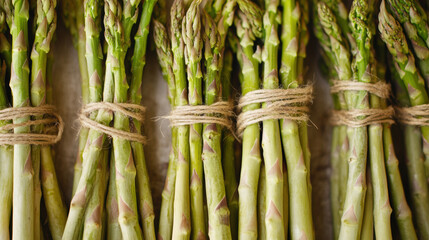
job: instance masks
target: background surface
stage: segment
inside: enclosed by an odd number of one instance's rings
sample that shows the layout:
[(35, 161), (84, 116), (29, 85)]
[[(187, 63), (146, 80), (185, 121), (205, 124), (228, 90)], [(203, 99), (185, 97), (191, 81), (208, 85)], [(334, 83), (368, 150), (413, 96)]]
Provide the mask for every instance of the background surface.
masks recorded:
[[(65, 129), (62, 139), (56, 146), (56, 163), (57, 174), (67, 207), (70, 203), (73, 180), (73, 173), (74, 165), (77, 154), (77, 137), (79, 126), (77, 118), (81, 104), (80, 76), (77, 55), (70, 36), (59, 17), (57, 36), (53, 49), (55, 59), (53, 72), (54, 80), (54, 101), (60, 114), (65, 122)], [(317, 43), (313, 37), (309, 44), (307, 52), (308, 71), (307, 76), (310, 82), (314, 83), (314, 100), (311, 109), (311, 120), (314, 124), (309, 123), (309, 138), (312, 157), (311, 162), (311, 177), (313, 189), (313, 217), (317, 239), (332, 239), (329, 183), (329, 155), (331, 128), (328, 123), (329, 111), (332, 105), (329, 93), (329, 87), (326, 81), (321, 76), (317, 67), (318, 55)], [(156, 120), (158, 117), (168, 115), (170, 107), (167, 97), (167, 86), (161, 75), (156, 54), (153, 49), (152, 30), (149, 37), (148, 53), (146, 57), (147, 63), (144, 71), (143, 84), (143, 96), (142, 105), (147, 107), (145, 127), (144, 132), (148, 139), (148, 143), (145, 147), (146, 162), (150, 176), (152, 192), (156, 216), (158, 216), (161, 202), (161, 194), (167, 169), (171, 137), (167, 120)]]

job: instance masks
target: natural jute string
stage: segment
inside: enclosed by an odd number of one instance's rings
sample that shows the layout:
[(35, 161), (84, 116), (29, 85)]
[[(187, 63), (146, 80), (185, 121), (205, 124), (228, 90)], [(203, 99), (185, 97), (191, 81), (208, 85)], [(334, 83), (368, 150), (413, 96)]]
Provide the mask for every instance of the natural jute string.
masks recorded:
[(190, 125), (199, 123), (206, 124), (218, 124), (223, 126), (232, 131), (233, 131), (233, 125), (231, 119), (234, 115), (233, 107), (231, 103), (225, 101), (221, 101), (215, 103), (211, 105), (193, 105), (177, 106), (171, 111), (169, 116), (163, 118), (170, 120), (170, 126), (179, 126)]
[[(376, 124), (385, 124), (383, 123), (392, 124), (394, 123), (393, 117), (394, 113), (394, 108), (390, 106), (384, 109), (364, 109), (342, 110), (333, 110), (332, 115), (330, 121), (332, 125), (345, 125), (351, 127), (361, 127)], [(347, 80), (335, 80), (331, 82), (334, 84), (331, 87), (331, 93), (338, 93), (344, 91), (366, 91), (379, 97), (384, 99), (389, 98), (391, 91), (390, 85), (384, 82), (368, 83)]]
[(349, 110), (334, 110), (332, 113), (333, 117), (330, 122), (334, 125), (344, 125), (352, 127), (361, 127), (369, 125), (378, 124), (388, 123), (393, 125), (394, 121), (392, 118), (394, 114), (394, 110), (392, 106), (390, 106), (384, 109), (365, 109), (357, 110), (359, 109)]
[[(309, 109), (308, 105), (312, 102), (312, 93), (313, 89), (312, 85), (308, 85), (300, 88), (280, 89), (261, 89), (250, 92), (240, 98), (238, 106), (240, 113), (237, 119), (237, 132), (239, 137), (247, 126), (266, 120), (275, 119), (287, 119), (297, 121), (307, 121)], [(242, 112), (242, 108), (251, 104), (259, 104), (261, 103), (267, 103), (265, 107), (253, 110)]]
[(330, 88), (330, 92), (333, 93), (338, 93), (344, 91), (367, 91), (373, 94), (385, 99), (389, 98), (391, 91), (391, 85), (381, 81), (374, 83), (369, 83), (353, 81), (335, 80), (333, 82), (332, 80), (332, 85)]
[(147, 141), (145, 137), (138, 133), (129, 132), (121, 130), (108, 126), (101, 124), (96, 121), (89, 118), (89, 115), (95, 111), (101, 110), (105, 110), (113, 112), (118, 112), (123, 114), (130, 118), (135, 119), (143, 124), (144, 122), (144, 114), (146, 110), (145, 107), (136, 104), (124, 103), (95, 102), (97, 103), (91, 103), (84, 106), (79, 117), (82, 127), (96, 130), (110, 136), (115, 137), (121, 138), (127, 140), (141, 143), (145, 145)]
[[(13, 119), (42, 115), (45, 118), (36, 120), (30, 120), (20, 123), (8, 123), (0, 128), (0, 132), (8, 132), (18, 127), (29, 127), (42, 124), (46, 126), (43, 133), (0, 133), (0, 145), (30, 144), (35, 145), (49, 145), (54, 144), (60, 140), (64, 129), (64, 124), (60, 115), (56, 113), (55, 107), (51, 105), (44, 105), (37, 107), (19, 107), (7, 108), (0, 111), (0, 121), (13, 121)], [(57, 128), (56, 134), (51, 134), (48, 132), (52, 132), (53, 128)]]
[(396, 115), (396, 119), (397, 117), (398, 121), (406, 125), (425, 126), (429, 126), (429, 104), (423, 104), (425, 105), (420, 105), (416, 106), (403, 108), (397, 107), (395, 109)]

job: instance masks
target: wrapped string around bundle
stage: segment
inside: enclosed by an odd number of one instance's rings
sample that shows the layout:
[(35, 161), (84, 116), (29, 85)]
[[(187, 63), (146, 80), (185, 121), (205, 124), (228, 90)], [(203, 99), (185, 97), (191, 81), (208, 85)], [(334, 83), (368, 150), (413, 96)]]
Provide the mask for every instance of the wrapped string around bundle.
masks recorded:
[(395, 107), (395, 115), (399, 122), (406, 125), (423, 126), (429, 126), (429, 104), (422, 104), (424, 105), (419, 105), (411, 107), (405, 107), (403, 108), (399, 107)]
[[(383, 124), (385, 123), (390, 124), (394, 123), (393, 117), (395, 113), (393, 106), (389, 106), (383, 109), (379, 108), (362, 109), (344, 110), (333, 110), (332, 115), (330, 121), (332, 125), (345, 125), (351, 127), (361, 127), (376, 124)], [(384, 82), (379, 81), (375, 83), (368, 83), (353, 81), (343, 81), (333, 80), (331, 88), (331, 93), (337, 93), (345, 91), (366, 91), (371, 94), (373, 94), (381, 98), (388, 99), (391, 93), (391, 89), (390, 85)]]
[[(57, 143), (61, 138), (64, 128), (64, 124), (60, 115), (56, 113), (56, 108), (51, 105), (43, 105), (38, 107), (23, 107), (15, 108), (13, 107), (4, 109), (0, 111), (0, 121), (11, 121), (0, 127), (0, 145), (30, 144), (33, 145), (51, 145)], [(13, 129), (19, 127), (29, 127), (42, 124), (45, 125), (44, 131), (41, 133), (12, 133)], [(25, 118), (23, 117), (30, 117), (30, 120), (20, 123), (12, 123), (13, 119)], [(42, 119), (32, 120), (30, 116), (40, 116), (40, 115), (44, 116)]]
[(89, 118), (89, 115), (95, 111), (101, 110), (105, 110), (113, 112), (119, 112), (125, 115), (138, 121), (143, 124), (144, 122), (144, 116), (146, 108), (137, 104), (123, 103), (95, 102), (97, 103), (91, 103), (84, 106), (79, 117), (82, 127), (93, 129), (103, 133), (107, 135), (117, 137), (131, 141), (139, 142), (146, 145), (147, 138), (138, 133), (129, 132), (121, 130), (108, 126), (102, 124)]
[(231, 119), (235, 114), (233, 110), (232, 104), (226, 101), (220, 101), (210, 105), (194, 105), (178, 106), (174, 108), (171, 112), (169, 116), (163, 118), (170, 120), (170, 126), (177, 126), (190, 125), (199, 123), (206, 124), (218, 124), (223, 126), (233, 132), (233, 125)]
[(297, 121), (306, 121), (310, 118), (308, 117), (309, 109), (308, 105), (312, 103), (313, 95), (312, 97), (313, 88), (311, 84), (304, 87), (285, 89), (261, 89), (252, 91), (241, 97), (238, 106), (239, 110), (248, 105), (253, 104), (267, 103), (266, 107), (239, 113), (237, 120), (237, 132), (240, 137), (244, 130), (249, 125), (271, 119), (287, 119)]

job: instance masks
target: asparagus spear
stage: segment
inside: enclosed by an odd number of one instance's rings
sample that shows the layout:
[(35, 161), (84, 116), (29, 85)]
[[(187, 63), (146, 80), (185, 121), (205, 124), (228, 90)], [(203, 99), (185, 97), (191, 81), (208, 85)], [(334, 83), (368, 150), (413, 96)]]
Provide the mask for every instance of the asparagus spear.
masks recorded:
[(118, 218), (119, 213), (118, 208), (117, 196), (116, 183), (116, 176), (115, 161), (113, 152), (111, 152), (110, 160), (109, 181), (108, 193), (106, 201), (106, 208), (108, 216), (107, 229), (107, 239), (116, 240), (122, 239), (122, 233), (119, 225)]
[[(258, 235), (257, 228), (257, 196), (259, 176), (261, 160), (260, 149), (260, 132), (258, 124), (253, 124), (246, 127), (243, 133), (242, 140), (242, 165), (238, 190), (239, 194), (239, 214), (238, 233), (239, 239), (257, 239)], [(262, 16), (262, 12), (254, 3), (241, 0), (238, 1), (240, 9), (237, 13), (237, 17), (235, 21), (238, 36), (240, 40), (240, 51), (237, 51), (237, 56), (241, 65), (241, 72), (243, 76), (241, 80), (242, 94), (243, 96), (249, 92), (259, 89), (259, 57), (257, 53), (261, 49), (255, 44), (256, 38), (261, 36)], [(244, 112), (260, 108), (260, 104), (252, 104), (244, 107), (242, 111)], [(253, 50), (256, 45), (256, 51)]]
[(8, 74), (10, 74), (11, 58), (11, 45), (8, 39), (7, 35), (7, 24), (11, 25), (10, 24), (11, 18), (12, 17), (10, 13), (10, 5), (11, 3), (7, 0), (1, 0), (0, 3), (0, 55), (5, 63), (6, 64), (5, 77), (9, 77)]
[[(390, 219), (392, 211), (390, 204), (387, 181), (383, 145), (383, 124), (373, 124), (368, 126), (369, 146), (369, 156), (373, 193), (374, 222), (375, 234), (378, 238), (382, 237), (388, 239), (392, 238)], [(372, 45), (370, 48), (369, 62), (366, 72), (363, 76), (364, 80), (369, 79), (370, 82), (375, 83), (384, 79), (381, 61), (376, 62), (375, 55), (375, 50)], [(375, 109), (380, 108), (385, 108), (386, 106), (385, 100), (373, 94), (370, 94), (370, 107)], [(370, 32), (375, 26), (372, 21), (374, 15), (370, 13), (368, 18), (370, 21), (366, 24)], [(359, 40), (356, 40), (358, 47), (359, 52), (361, 48)], [(383, 48), (379, 48), (376, 52), (382, 52)], [(370, 76), (379, 76), (382, 78), (375, 78)], [(359, 70), (358, 60), (355, 61)], [(356, 28), (352, 27), (353, 31)]]
[[(106, 77), (112, 77), (114, 88), (114, 98), (112, 100), (117, 103), (123, 103), (128, 101), (128, 84), (126, 80), (125, 65), (125, 57), (129, 43), (131, 29), (137, 19), (137, 8), (140, 1), (135, 1), (125, 2), (124, 12), (123, 13), (117, 0), (105, 0), (105, 15), (104, 19), (105, 33), (105, 38), (108, 45), (107, 56), (108, 54), (109, 65), (106, 69)], [(113, 147), (116, 172), (117, 176), (116, 181), (118, 205), (119, 214), (118, 219), (124, 239), (142, 239), (142, 234), (139, 223), (137, 208), (137, 202), (135, 182), (136, 172), (130, 141), (113, 136)], [(128, 117), (121, 113), (115, 111), (113, 126), (117, 129), (129, 132), (130, 124)]]
[(375, 209), (374, 208), (374, 198), (373, 193), (374, 195), (371, 179), (371, 175), (369, 171), (367, 171), (367, 192), (365, 200), (364, 211), (362, 229), (362, 231), (360, 239), (364, 240), (370, 240), (374, 239), (374, 220), (373, 213)]
[[(404, 28), (405, 33), (408, 38), (414, 51), (414, 54), (416, 58), (416, 63), (418, 64), (421, 75), (425, 80), (429, 84), (429, 30), (428, 19), (426, 13), (418, 1), (412, 0), (404, 0), (400, 1), (396, 0), (389, 0), (388, 2), (391, 6), (392, 11), (397, 19), (401, 24)], [(429, 149), (425, 150), (429, 152)]]
[[(0, 239), (9, 239), (10, 237), (9, 229), (10, 225), (10, 218), (12, 210), (12, 203), (13, 181), (13, 147), (9, 145), (0, 146), (0, 158), (2, 159), (0, 169), (0, 180), (2, 183), (0, 190), (0, 201), (2, 201), (4, 205), (0, 210)], [(6, 65), (5, 61), (1, 59), (0, 78), (1, 82), (0, 87), (0, 108), (3, 109), (7, 107), (8, 105), (7, 97), (5, 89)], [(9, 123), (9, 121), (1, 121), (0, 125), (3, 126)]]
[[(363, 210), (365, 198), (366, 186), (365, 175), (366, 177), (367, 141), (367, 127), (349, 128), (348, 133), (350, 144), (349, 176), (347, 184), (347, 192), (340, 234), (340, 239), (349, 238), (355, 239), (360, 237), (360, 231), (362, 226)], [(369, 23), (372, 19), (372, 2), (358, 1), (354, 1), (349, 16), (351, 23), (352, 33), (357, 45), (355, 53), (355, 58), (353, 66), (355, 78), (359, 81), (366, 82), (370, 82), (370, 68), (371, 40), (373, 33), (372, 27)], [(367, 91), (361, 91), (354, 93), (347, 93), (346, 98), (351, 109), (364, 109), (369, 108), (368, 95)]]
[[(397, 21), (387, 11), (383, 0), (380, 8), (379, 21), (379, 29), (383, 40), (386, 44), (394, 60), (395, 68), (399, 75), (401, 84), (405, 86), (407, 91), (409, 104), (412, 106), (428, 103), (428, 98), (423, 79), (420, 75), (414, 63), (414, 57), (409, 50), (404, 34), (401, 27)], [(429, 237), (428, 228), (429, 221), (427, 218), (428, 214), (427, 193), (427, 184), (421, 152), (417, 147), (421, 147), (421, 141), (416, 140), (420, 134), (416, 127), (408, 126), (405, 131), (408, 165), (408, 176), (412, 178), (409, 181), (411, 187), (413, 206), (414, 210), (418, 235), (421, 238)], [(424, 137), (429, 128), (422, 126), (421, 133)]]
[[(158, 239), (171, 239), (173, 220), (173, 213), (172, 213), (174, 201), (174, 194), (176, 173), (177, 151), (177, 128), (173, 127), (172, 130), (172, 146), (169, 158), (169, 162), (165, 184), (162, 194), (162, 199), (159, 224), (159, 228)], [(154, 40), (159, 61), (164, 79), (167, 81), (168, 89), (168, 95), (171, 107), (175, 107), (175, 84), (173, 70), (173, 63), (172, 54), (167, 31), (163, 24), (155, 19), (154, 24)]]
[[(172, 237), (174, 239), (188, 239), (191, 231), (190, 224), (191, 224), (189, 204), (190, 200), (189, 191), (189, 150), (189, 126), (177, 126), (177, 163), (174, 202), (173, 226)], [(184, 56), (184, 41), (182, 37), (182, 26), (181, 22), (184, 17), (184, 8), (185, 8), (183, 0), (174, 0), (171, 10), (171, 46), (173, 54), (173, 69), (176, 87), (176, 99), (175, 97), (176, 106), (188, 105), (187, 87), (185, 67)]]
[(265, 217), (267, 212), (266, 209), (267, 204), (266, 203), (266, 187), (267, 189), (265, 165), (261, 163), (261, 169), (259, 182), (258, 193), (258, 222), (262, 224), (258, 224), (258, 239), (265, 240), (267, 239), (267, 232), (265, 221)]
[[(0, 186), (0, 201), (4, 203), (4, 205), (0, 210), (0, 239), (9, 239), (10, 235), (9, 231), (10, 223), (10, 218), (12, 210), (12, 203), (13, 181), (13, 147), (9, 145), (0, 146), (0, 157), (3, 161), (0, 161), (0, 182), (4, 183)], [(0, 109), (8, 108), (8, 101), (6, 93), (5, 84), (6, 79), (8, 70), (7, 64), (4, 58), (5, 54), (2, 54), (2, 58), (0, 58)], [(2, 35), (4, 38), (7, 30), (6, 19), (7, 18), (6, 13), (2, 7), (0, 7), (0, 34), (1, 42), (4, 43), (5, 38), (3, 39)], [(0, 126), (4, 126), (11, 121), (0, 121)], [(9, 55), (12, 53), (7, 49), (3, 50), (9, 52), (5, 55)], [(3, 7), (5, 2), (1, 1)]]
[[(212, 124), (204, 124), (203, 140), (204, 142), (203, 153), (204, 169), (206, 188), (206, 194), (208, 206), (208, 220), (210, 224), (209, 237), (213, 239), (232, 239), (230, 224), (230, 213), (228, 207), (223, 173), (222, 168), (221, 134), (222, 128), (220, 125)], [(204, 34), (206, 68), (205, 79), (205, 104), (210, 105), (220, 100), (222, 95), (221, 90), (220, 67), (221, 55), (219, 47), (222, 40), (215, 26), (215, 23), (206, 12), (204, 18), (205, 36)]]
[[(201, 34), (202, 23), (200, 9), (199, 10), (200, 1), (192, 1), (192, 2), (183, 20), (182, 32), (185, 48), (184, 47), (185, 60), (187, 66), (188, 86), (188, 100), (190, 105), (202, 105), (202, 76), (201, 63), (203, 42)], [(189, 126), (190, 130), (189, 136), (190, 154), (190, 189), (191, 199), (192, 239), (202, 238), (206, 236), (205, 226), (203, 196), (203, 165), (202, 161), (204, 158), (204, 166), (207, 161), (202, 154), (203, 149), (202, 132), (202, 124), (194, 124)], [(207, 201), (210, 207), (211, 201), (210, 190), (207, 185)], [(210, 226), (216, 228), (216, 224), (214, 220)], [(209, 185), (209, 179), (205, 182)]]
[[(95, 130), (90, 130), (88, 134), (87, 144), (83, 153), (83, 170), (75, 193), (72, 199), (69, 213), (64, 232), (63, 239), (77, 239), (81, 230), (82, 219), (88, 202), (91, 197), (94, 185), (95, 170), (98, 164), (99, 158), (105, 139), (105, 134), (99, 132)], [(101, 23), (101, 2), (98, 0), (87, 0), (84, 5), (85, 9), (85, 22), (86, 44), (86, 56), (88, 71), (88, 76), (90, 76), (89, 85), (89, 98), (90, 102), (98, 102), (102, 99), (102, 94), (103, 66), (103, 56), (100, 39)], [(102, 110), (91, 114), (91, 118), (105, 125), (109, 124), (112, 118), (112, 114)], [(112, 84), (112, 80), (107, 78), (105, 82), (106, 86), (105, 94), (110, 94), (110, 89)], [(104, 99), (107, 101), (110, 99)]]
[[(135, 40), (134, 49), (131, 66), (131, 85), (129, 90), (130, 102), (134, 104), (140, 104), (142, 98), (141, 93), (142, 78), (145, 61), (147, 39), (149, 32), (150, 21), (156, 0), (143, 1), (142, 12), (137, 31), (134, 37)], [(149, 175), (146, 166), (143, 145), (138, 142), (131, 142), (137, 174), (137, 183), (138, 205), (141, 220), (143, 224), (143, 235), (145, 239), (154, 239), (155, 235), (154, 220), (155, 216), (153, 211), (153, 207), (149, 179)], [(134, 119), (129, 123), (135, 127), (131, 130), (141, 134), (141, 123)]]
[[(266, 224), (266, 234), (268, 239), (285, 239), (284, 218), (287, 216), (283, 216), (283, 160), (281, 142), (280, 137), (279, 120), (263, 120), (262, 143), (263, 155), (266, 174), (266, 193), (265, 206), (266, 210), (265, 221), (259, 224)], [(263, 89), (277, 89), (279, 85), (277, 61), (280, 42), (278, 37), (277, 28), (280, 20), (280, 15), (278, 11), (279, 1), (266, 1), (265, 5), (266, 11), (264, 17), (264, 28), (265, 32), (264, 47), (262, 55), (262, 59), (264, 63), (263, 84)], [(261, 108), (266, 108), (268, 103), (263, 103)]]
[[(85, 56), (85, 43), (84, 20), (84, 12), (83, 1), (73, 0), (63, 0), (62, 3), (62, 14), (64, 22), (66, 26), (69, 30), (73, 38), (73, 43), (78, 53), (78, 58), (81, 80), (81, 87), (82, 103), (85, 104), (89, 103), (89, 83), (88, 70), (86, 61)], [(76, 190), (82, 172), (83, 154), (88, 135), (89, 129), (82, 128), (79, 133), (79, 140), (78, 153), (74, 169), (73, 188), (72, 194), (74, 194)]]
[[(34, 235), (34, 193), (33, 189), (34, 183), (34, 178), (33, 167), (31, 163), (31, 146), (24, 144), (16, 144), (14, 147), (14, 153), (13, 180), (14, 186), (13, 195), (14, 209), (12, 223), (12, 234), (15, 239), (33, 239)], [(13, 0), (10, 14), (12, 15), (12, 24), (10, 27), (12, 38), (12, 71), (10, 85), (12, 91), (13, 103), (13, 107), (24, 107), (29, 106), (30, 102), (29, 90), (29, 70), (27, 53), (28, 49), (28, 31), (29, 9), (29, 2), (25, 0)], [(18, 127), (14, 129), (14, 133), (28, 133), (31, 127)], [(29, 117), (18, 118), (13, 121), (16, 124), (22, 123), (28, 121)]]
[[(36, 107), (49, 102), (47, 95), (47, 64), (51, 41), (56, 28), (56, 14), (55, 9), (56, 5), (56, 1), (43, 1), (39, 0), (37, 3), (37, 28), (31, 56), (32, 61), (31, 82), (31, 104)], [(39, 207), (41, 195), (40, 183), (37, 168), (39, 168), (41, 172), (43, 192), (48, 218), (52, 238), (57, 239), (61, 239), (66, 221), (66, 211), (64, 206), (56, 177), (50, 146), (35, 146), (32, 146), (32, 154), (35, 171), (35, 180), (37, 184), (35, 186), (35, 202)], [(40, 210), (37, 206), (35, 209), (35, 225), (35, 237), (39, 236), (40, 224)], [(39, 125), (34, 127), (33, 132), (43, 132), (43, 126)], [(40, 119), (44, 116), (36, 116), (36, 119)]]
[[(288, 174), (289, 189), (290, 219), (291, 235), (292, 239), (298, 239), (302, 237), (313, 239), (314, 234), (311, 210), (311, 198), (309, 176), (309, 155), (306, 156), (305, 142), (301, 142), (298, 122), (284, 119), (280, 121), (283, 149), (285, 153)], [(296, 88), (301, 84), (298, 73), (299, 31), (301, 31), (299, 27), (300, 17), (302, 17), (299, 3), (291, 0), (284, 0), (282, 3), (283, 9), (281, 42), (282, 40), (282, 51), (280, 73), (280, 78), (284, 88)]]
[[(398, 165), (398, 160), (396, 156), (393, 144), (391, 129), (391, 124), (383, 124), (383, 142), (384, 158), (389, 189), (390, 202), (391, 202), (395, 218), (398, 225), (400, 235), (404, 239), (415, 239), (417, 238), (412, 219), (411, 211), (407, 202), (405, 195), (401, 176)], [(376, 74), (381, 81), (385, 81), (386, 73), (386, 49), (383, 42), (380, 37), (376, 37)], [(387, 104), (386, 99), (381, 99), (380, 104), (380, 108), (386, 108)], [(394, 69), (393, 65), (390, 69)]]
[[(389, 188), (391, 196), (393, 209), (398, 226), (400, 235), (402, 239), (417, 239), (416, 231), (413, 223), (412, 214), (405, 195), (402, 180), (399, 171), (399, 162), (394, 152), (392, 136), (390, 129), (390, 125), (385, 125), (383, 133), (385, 158), (389, 184)], [(396, 95), (401, 104), (409, 105), (409, 101), (407, 99), (407, 94), (401, 85), (395, 88), (396, 90)], [(400, 77), (394, 69), (395, 67), (391, 63), (391, 75), (397, 85), (400, 81)]]
[[(222, 159), (223, 169), (225, 180), (225, 188), (229, 210), (230, 210), (230, 218), (231, 234), (233, 240), (238, 238), (238, 191), (238, 185), (236, 176), (235, 157), (235, 149), (234, 145), (235, 143), (235, 139), (233, 135), (229, 129), (224, 128), (222, 134)], [(223, 60), (223, 64), (221, 76), (222, 86), (222, 90), (223, 100), (226, 101), (233, 102), (231, 91), (231, 75), (233, 68), (233, 54), (230, 48), (227, 47), (224, 53)]]
[[(429, 27), (426, 13), (419, 3), (418, 1), (389, 1), (392, 11), (395, 15), (397, 20), (403, 25), (406, 36), (410, 39), (410, 43), (414, 51), (414, 54), (421, 76), (425, 79), (426, 85), (429, 84)], [(427, 136), (423, 136), (423, 151), (425, 155), (425, 162), (426, 176), (428, 179), (429, 173), (429, 144), (427, 144), (428, 139)]]

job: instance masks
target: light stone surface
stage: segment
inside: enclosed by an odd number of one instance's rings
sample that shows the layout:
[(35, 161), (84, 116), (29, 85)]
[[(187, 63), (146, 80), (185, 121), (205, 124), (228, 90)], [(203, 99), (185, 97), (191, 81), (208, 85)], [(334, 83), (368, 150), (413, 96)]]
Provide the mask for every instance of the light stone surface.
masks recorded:
[[(67, 206), (70, 202), (73, 179), (73, 171), (77, 150), (77, 136), (79, 128), (77, 117), (81, 104), (80, 77), (76, 50), (73, 47), (70, 35), (65, 29), (64, 24), (60, 21), (57, 32), (57, 37), (53, 48), (55, 59), (53, 72), (54, 76), (54, 102), (66, 124), (62, 140), (56, 146), (56, 167), (60, 184), (62, 188)], [(311, 121), (315, 124), (309, 123), (309, 138), (312, 157), (311, 162), (311, 177), (313, 189), (313, 215), (316, 234), (317, 239), (331, 239), (331, 219), (329, 195), (329, 153), (331, 129), (327, 122), (332, 103), (329, 94), (328, 84), (324, 81), (317, 69), (318, 56), (315, 39), (311, 39), (308, 50), (308, 56), (309, 66), (307, 75), (314, 85), (315, 93), (311, 114)], [(161, 194), (167, 169), (171, 135), (167, 120), (159, 120), (159, 116), (168, 115), (170, 108), (167, 96), (167, 86), (161, 75), (155, 52), (150, 42), (147, 57), (147, 64), (145, 68), (143, 83), (143, 97), (142, 104), (147, 107), (146, 119), (144, 132), (148, 139), (148, 143), (145, 148), (146, 161), (150, 175), (151, 184), (156, 214), (158, 216), (161, 200)]]

